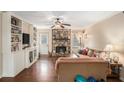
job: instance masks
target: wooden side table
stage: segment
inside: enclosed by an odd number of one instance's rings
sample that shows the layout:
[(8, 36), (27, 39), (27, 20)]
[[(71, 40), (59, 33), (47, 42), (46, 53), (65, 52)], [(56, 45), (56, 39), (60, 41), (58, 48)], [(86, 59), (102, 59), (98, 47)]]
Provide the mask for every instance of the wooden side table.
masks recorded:
[(109, 63), (109, 68), (111, 71), (110, 75), (109, 73), (108, 76), (108, 77), (119, 78), (120, 76), (120, 69), (123, 65), (120, 63)]

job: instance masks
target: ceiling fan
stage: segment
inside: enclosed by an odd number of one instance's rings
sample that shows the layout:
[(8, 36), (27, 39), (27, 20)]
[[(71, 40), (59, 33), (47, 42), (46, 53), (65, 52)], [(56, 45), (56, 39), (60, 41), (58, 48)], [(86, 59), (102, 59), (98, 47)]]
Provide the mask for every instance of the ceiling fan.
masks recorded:
[(55, 18), (55, 22), (53, 26), (50, 27), (53, 28), (57, 25), (58, 25), (63, 28), (65, 27), (63, 26), (71, 26), (71, 24), (69, 24), (63, 23), (61, 19), (59, 18)]

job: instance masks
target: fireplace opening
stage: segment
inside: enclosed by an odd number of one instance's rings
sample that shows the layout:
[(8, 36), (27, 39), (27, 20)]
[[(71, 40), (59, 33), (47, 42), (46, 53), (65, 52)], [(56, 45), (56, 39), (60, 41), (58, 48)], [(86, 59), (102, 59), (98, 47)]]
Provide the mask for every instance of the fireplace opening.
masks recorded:
[(65, 53), (66, 51), (66, 47), (64, 46), (57, 46), (56, 49), (56, 53)]

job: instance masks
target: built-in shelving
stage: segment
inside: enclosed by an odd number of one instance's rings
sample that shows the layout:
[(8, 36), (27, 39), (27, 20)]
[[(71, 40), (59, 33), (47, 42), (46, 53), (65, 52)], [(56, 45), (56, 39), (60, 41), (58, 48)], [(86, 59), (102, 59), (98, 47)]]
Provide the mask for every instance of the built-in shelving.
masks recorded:
[(33, 31), (33, 46), (36, 46), (37, 44), (37, 30), (34, 26)]
[(11, 16), (11, 51), (14, 52), (22, 50), (21, 49), (21, 47), (22, 43), (21, 45), (22, 39), (22, 20), (19, 19), (13, 16)]
[[(2, 35), (3, 35), (2, 39), (3, 43), (2, 41), (3, 56), (2, 54), (3, 58), (2, 57), (3, 61), (3, 66), (2, 73), (3, 71), (2, 77), (13, 77), (17, 75), (19, 73), (26, 68), (30, 67), (33, 63), (37, 61), (38, 55), (38, 48), (37, 44), (35, 48), (33, 45), (33, 35), (32, 33), (34, 32), (33, 29), (33, 25), (29, 23), (26, 22), (18, 16), (12, 13), (8, 12), (3, 12), (2, 17)], [(28, 47), (24, 49), (23, 48), (23, 33), (29, 34), (29, 38), (31, 39), (31, 41), (29, 40), (29, 43), (32, 44)], [(33, 59), (31, 63), (30, 62), (29, 55), (30, 57), (29, 52), (32, 51), (33, 51)], [(37, 34), (37, 31), (36, 32)], [(37, 37), (36, 38), (37, 40)]]

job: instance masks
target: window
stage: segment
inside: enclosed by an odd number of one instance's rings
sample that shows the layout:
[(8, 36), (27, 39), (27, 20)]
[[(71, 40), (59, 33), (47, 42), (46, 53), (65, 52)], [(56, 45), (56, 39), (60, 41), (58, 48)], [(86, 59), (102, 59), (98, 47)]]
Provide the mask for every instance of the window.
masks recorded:
[(47, 36), (46, 35), (42, 35), (41, 42), (41, 44), (47, 44)]
[(73, 35), (72, 33), (72, 47), (79, 47), (80, 45), (80, 41), (75, 32)]

